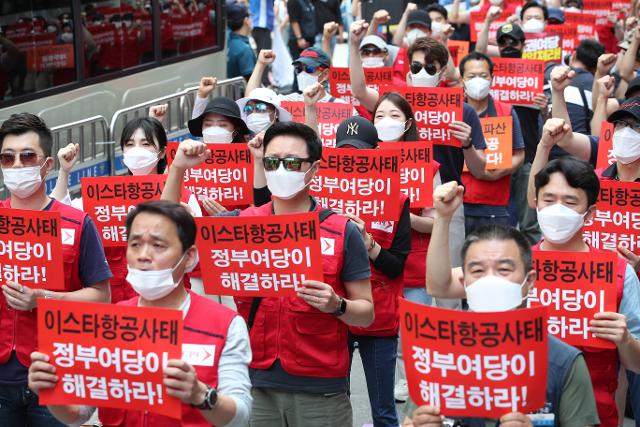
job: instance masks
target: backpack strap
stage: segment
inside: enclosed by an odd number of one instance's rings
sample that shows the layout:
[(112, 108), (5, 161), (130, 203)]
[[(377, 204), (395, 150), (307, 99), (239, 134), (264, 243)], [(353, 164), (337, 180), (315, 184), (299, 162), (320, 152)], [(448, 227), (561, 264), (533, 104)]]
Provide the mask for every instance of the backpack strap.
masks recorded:
[(589, 108), (585, 92), (581, 87), (578, 87), (579, 92), (582, 99), (584, 112), (585, 114), (586, 122), (587, 134), (589, 135), (591, 134), (590, 121), (593, 116), (593, 113)]

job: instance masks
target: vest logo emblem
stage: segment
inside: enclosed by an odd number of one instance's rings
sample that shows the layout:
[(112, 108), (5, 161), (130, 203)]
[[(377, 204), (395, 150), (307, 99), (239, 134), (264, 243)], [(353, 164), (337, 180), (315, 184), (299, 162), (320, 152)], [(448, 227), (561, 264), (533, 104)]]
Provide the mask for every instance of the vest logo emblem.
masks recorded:
[(321, 237), (321, 251), (322, 255), (327, 255), (331, 256), (335, 255), (335, 239), (331, 238), (329, 238)]

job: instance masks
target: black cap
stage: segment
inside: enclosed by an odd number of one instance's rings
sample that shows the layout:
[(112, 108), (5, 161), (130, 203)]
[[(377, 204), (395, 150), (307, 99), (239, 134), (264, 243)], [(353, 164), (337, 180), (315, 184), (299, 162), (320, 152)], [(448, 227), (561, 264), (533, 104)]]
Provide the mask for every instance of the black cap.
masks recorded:
[(372, 122), (360, 116), (353, 116), (343, 121), (338, 127), (336, 133), (336, 147), (351, 146), (361, 149), (369, 149), (376, 148), (378, 144), (378, 136), (377, 131)]
[(293, 63), (299, 62), (309, 66), (316, 67), (321, 66), (326, 68), (330, 68), (331, 62), (329, 56), (321, 49), (315, 47), (311, 47), (305, 49), (301, 52), (300, 57), (296, 59)]
[(226, 117), (232, 120), (238, 130), (244, 135), (249, 134), (248, 128), (245, 122), (242, 120), (240, 110), (236, 102), (230, 98), (221, 96), (215, 98), (208, 103), (203, 113), (199, 116), (188, 121), (188, 126), (190, 133), (194, 136), (202, 136), (202, 126), (205, 116), (210, 113), (215, 113)]
[(640, 90), (640, 77), (635, 77), (634, 79), (629, 82), (627, 90), (625, 93), (625, 98), (629, 98), (632, 93), (636, 91)]
[(414, 10), (409, 13), (407, 20), (406, 25), (419, 24), (431, 28), (431, 20), (428, 14), (425, 10), (417, 9), (419, 10)]
[(613, 113), (608, 117), (607, 121), (612, 123), (620, 120), (626, 117), (630, 117), (640, 122), (640, 95), (629, 99), (622, 103), (619, 109)]
[(525, 35), (522, 29), (517, 24), (507, 23), (501, 26), (497, 31), (496, 36), (496, 40), (498, 41), (502, 38), (507, 36), (512, 38), (517, 41), (525, 42)]
[(563, 11), (559, 8), (553, 8), (553, 7), (548, 9), (548, 22), (551, 24), (564, 24), (565, 22), (565, 16)]
[(249, 16), (249, 12), (247, 6), (241, 3), (234, 2), (236, 3), (228, 3), (226, 6), (226, 10), (227, 20), (230, 22), (236, 22), (241, 21), (245, 18)]

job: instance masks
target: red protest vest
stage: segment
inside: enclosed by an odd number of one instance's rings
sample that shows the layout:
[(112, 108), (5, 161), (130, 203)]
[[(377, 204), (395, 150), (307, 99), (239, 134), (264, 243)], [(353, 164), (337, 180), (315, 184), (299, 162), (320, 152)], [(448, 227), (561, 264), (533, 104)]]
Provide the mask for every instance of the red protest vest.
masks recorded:
[[(495, 181), (488, 181), (479, 179), (475, 177), (469, 172), (463, 172), (461, 178), (465, 188), (464, 199), (464, 203), (502, 206), (506, 207), (509, 203), (511, 175), (505, 176)], [(496, 111), (496, 117), (507, 116), (511, 116), (511, 105), (493, 100)]]
[[(231, 322), (237, 313), (215, 302), (189, 291), (191, 298), (190, 307), (183, 323), (183, 342), (187, 344), (206, 345), (215, 345), (214, 366), (194, 366), (198, 379), (214, 388), (218, 387), (218, 362), (225, 344), (228, 331)], [(123, 409), (107, 408), (99, 408), (98, 415), (103, 427), (199, 427), (212, 426), (201, 414), (199, 410), (183, 403), (182, 408), (182, 419), (178, 420), (153, 413), (142, 411), (131, 411)], [(138, 305), (138, 297), (129, 300), (120, 302), (119, 305), (135, 307)]]
[[(349, 330), (352, 334), (370, 336), (396, 336), (399, 328), (399, 300), (402, 296), (404, 278), (402, 274), (392, 279), (374, 267), (373, 262), (370, 262), (371, 270), (371, 285), (374, 308), (374, 322), (366, 328), (353, 326), (349, 326)], [(397, 232), (399, 221), (384, 221), (382, 222), (366, 222), (366, 229), (370, 231), (373, 238), (383, 249), (390, 250)], [(401, 213), (408, 197), (401, 192), (399, 200)]]
[[(15, 310), (8, 306), (6, 298), (0, 297), (0, 365), (8, 361), (12, 351), (15, 347), (17, 358), (26, 367), (30, 366), (30, 354), (37, 349), (37, 309), (30, 311)], [(85, 213), (72, 207), (53, 200), (49, 211), (61, 213), (61, 231), (65, 230), (69, 234), (73, 233), (73, 244), (62, 244), (64, 267), (65, 292), (72, 292), (82, 288), (79, 273), (80, 244), (82, 235), (82, 228), (86, 215)], [(0, 208), (10, 208), (10, 200), (0, 201)]]
[[(599, 416), (601, 422), (600, 427), (614, 427), (618, 426), (618, 414), (615, 399), (615, 395), (618, 385), (619, 354), (616, 348), (608, 349), (580, 346), (576, 346), (581, 351), (582, 351), (590, 374)], [(616, 269), (616, 288), (617, 310), (619, 311), (620, 304), (623, 296), (625, 275), (627, 266), (626, 260), (618, 257)], [(601, 252), (601, 250), (589, 246), (589, 252)], [(540, 250), (541, 241), (532, 248), (535, 251)]]
[[(256, 369), (269, 369), (278, 358), (285, 372), (293, 375), (326, 378), (342, 378), (348, 376), (349, 356), (347, 344), (347, 325), (331, 314), (324, 313), (311, 306), (297, 296), (287, 298), (263, 298), (258, 309), (250, 333), (250, 337), (253, 360), (250, 367)], [(320, 225), (320, 235), (323, 240), (333, 242), (332, 250), (324, 252), (322, 258), (323, 264), (324, 282), (332, 286), (337, 295), (345, 297), (346, 292), (340, 276), (342, 271), (345, 233), (348, 218), (335, 214), (330, 216)], [(239, 216), (272, 216), (272, 201), (260, 207), (251, 207), (241, 212)], [(253, 298), (235, 298), (239, 313), (247, 320)], [(322, 207), (318, 204), (315, 211), (322, 211)]]

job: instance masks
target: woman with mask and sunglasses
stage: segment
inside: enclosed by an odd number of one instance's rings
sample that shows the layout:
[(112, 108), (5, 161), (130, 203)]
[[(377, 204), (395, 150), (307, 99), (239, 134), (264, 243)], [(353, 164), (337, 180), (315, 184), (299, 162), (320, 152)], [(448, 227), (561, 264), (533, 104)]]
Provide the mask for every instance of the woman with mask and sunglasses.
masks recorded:
[(242, 113), (242, 118), (246, 123), (249, 130), (254, 135), (264, 131), (270, 126), (276, 122), (288, 122), (293, 120), (291, 113), (281, 107), (281, 104), (276, 93), (272, 90), (267, 88), (255, 88), (249, 95), (236, 101)]
[[(164, 174), (167, 167), (166, 156), (167, 135), (164, 129), (158, 120), (151, 118), (137, 118), (127, 123), (121, 133), (120, 146), (123, 152), (123, 162), (129, 170), (130, 174), (135, 176), (156, 175)], [(113, 275), (110, 283), (112, 303), (132, 298), (137, 295), (126, 280), (128, 271), (125, 253), (127, 247), (105, 247), (105, 254)], [(71, 200), (68, 189), (68, 180), (70, 172), (80, 155), (78, 144), (70, 144), (59, 150), (58, 155), (60, 166), (57, 182), (50, 197), (83, 211), (83, 203), (81, 198)], [(194, 195), (185, 188), (181, 202), (194, 216), (202, 216), (201, 210)]]

